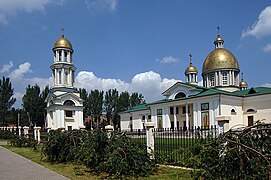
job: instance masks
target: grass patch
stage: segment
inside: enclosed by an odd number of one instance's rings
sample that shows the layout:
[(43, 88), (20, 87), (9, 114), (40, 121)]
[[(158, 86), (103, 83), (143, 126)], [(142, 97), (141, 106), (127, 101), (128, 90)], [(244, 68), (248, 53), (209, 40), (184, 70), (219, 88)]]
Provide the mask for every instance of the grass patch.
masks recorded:
[[(45, 160), (46, 159), (41, 159), (41, 156), (40, 151), (33, 151), (32, 149), (28, 148), (21, 147), (21, 148), (10, 146), (12, 145), (1, 145), (4, 147), (20, 155), (37, 163), (66, 177), (75, 180), (79, 179), (82, 180), (86, 179), (90, 180), (99, 179), (106, 179), (108, 175), (104, 174), (96, 175), (90, 172), (85, 166), (77, 165), (69, 163), (63, 164), (65, 163), (50, 163)], [(157, 179), (161, 180), (188, 179), (192, 179), (190, 175), (190, 171), (181, 169), (165, 167), (159, 167), (157, 172), (155, 174), (148, 177), (141, 177), (137, 179), (144, 180), (157, 180)], [(135, 178), (130, 178), (133, 179)]]

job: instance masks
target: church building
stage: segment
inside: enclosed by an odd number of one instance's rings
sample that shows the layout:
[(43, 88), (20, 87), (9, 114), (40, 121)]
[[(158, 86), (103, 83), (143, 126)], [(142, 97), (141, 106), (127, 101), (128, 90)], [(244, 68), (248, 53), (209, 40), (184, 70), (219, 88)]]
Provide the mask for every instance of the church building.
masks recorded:
[(73, 64), (72, 60), (73, 50), (72, 45), (69, 40), (64, 37), (64, 33), (62, 33), (62, 37), (57, 40), (54, 45), (53, 49), (54, 57), (54, 61), (50, 68), (51, 68), (52, 72), (53, 85), (50, 89), (50, 91), (46, 99), (47, 107), (47, 121), (46, 125), (49, 132), (50, 129), (62, 129), (69, 130), (76, 129), (85, 128), (83, 121), (83, 101), (80, 97), (78, 90), (73, 86), (74, 82), (74, 73), (76, 68)]
[(202, 66), (202, 70), (201, 74), (203, 79), (203, 86), (198, 85), (198, 69), (192, 63), (192, 55), (190, 55), (190, 64), (185, 70), (186, 82), (177, 82), (162, 93), (165, 98), (154, 102), (139, 105), (120, 113), (121, 119), (121, 130), (140, 129), (144, 129), (145, 122), (154, 122), (156, 128), (184, 128), (205, 127), (210, 127), (214, 125), (218, 126), (220, 132), (224, 132), (233, 127), (248, 126), (253, 125), (256, 121), (271, 122), (271, 88), (263, 87), (254, 87), (248, 88), (248, 84), (244, 80), (242, 75), (240, 81), (240, 70), (238, 61), (230, 51), (224, 48), (224, 41), (218, 32), (218, 35), (214, 42), (215, 48), (206, 58)]

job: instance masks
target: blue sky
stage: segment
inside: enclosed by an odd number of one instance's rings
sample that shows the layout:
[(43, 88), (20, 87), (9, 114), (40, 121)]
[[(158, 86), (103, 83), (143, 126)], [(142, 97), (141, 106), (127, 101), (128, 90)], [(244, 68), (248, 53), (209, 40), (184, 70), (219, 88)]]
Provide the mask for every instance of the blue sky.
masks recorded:
[[(94, 89), (106, 90), (110, 88), (116, 88), (121, 91), (126, 90), (130, 92), (136, 91), (142, 93), (148, 102), (162, 98), (161, 93), (177, 80), (184, 81), (184, 71), (189, 63), (189, 53), (193, 53), (193, 63), (201, 73), (202, 65), (206, 57), (214, 48), (213, 42), (217, 35), (217, 26), (221, 26), (221, 35), (225, 41), (224, 47), (230, 50), (239, 61), (240, 69), (244, 73), (245, 79), (250, 86), (271, 86), (270, 72), (271, 62), (271, 8), (270, 1), (260, 0), (262, 1), (232, 0), (227, 1), (213, 0), (203, 1), (171, 0), (53, 0), (0, 0), (0, 76), (10, 76), (15, 92), (15, 96), (18, 100), (16, 107), (21, 103), (21, 98), (25, 91), (25, 87), (29, 84), (33, 85), (36, 83), (43, 87), (51, 81), (51, 73), (50, 66), (53, 62), (52, 48), (54, 43), (61, 35), (61, 27), (65, 27), (65, 37), (72, 42), (74, 50), (74, 64), (77, 68), (76, 75), (76, 86), (85, 88), (89, 90)], [(199, 73), (198, 79), (202, 79)]]

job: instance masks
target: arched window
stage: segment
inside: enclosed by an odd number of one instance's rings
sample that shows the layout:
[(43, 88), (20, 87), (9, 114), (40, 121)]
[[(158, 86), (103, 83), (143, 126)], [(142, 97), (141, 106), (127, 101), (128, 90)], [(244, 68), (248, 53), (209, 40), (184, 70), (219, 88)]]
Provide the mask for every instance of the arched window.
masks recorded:
[(253, 109), (249, 109), (245, 112), (257, 112)]
[(235, 109), (231, 109), (231, 115), (236, 115), (236, 113)]
[(186, 97), (186, 94), (182, 92), (179, 92), (175, 97), (175, 99), (182, 98), (182, 97)]
[(71, 100), (66, 100), (64, 103), (64, 105), (69, 106), (75, 106), (75, 103)]
[(223, 72), (222, 73), (222, 83), (223, 85), (227, 85), (228, 83), (227, 73), (225, 71)]
[(210, 73), (210, 86), (213, 87), (215, 86), (215, 77), (213, 72), (211, 75)]

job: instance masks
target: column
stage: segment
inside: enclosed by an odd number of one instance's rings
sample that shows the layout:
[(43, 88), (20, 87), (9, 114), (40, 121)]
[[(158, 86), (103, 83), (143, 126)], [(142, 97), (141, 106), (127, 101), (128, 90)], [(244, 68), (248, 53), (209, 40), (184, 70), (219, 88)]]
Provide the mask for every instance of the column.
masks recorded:
[(24, 135), (27, 139), (29, 137), (28, 134), (29, 127), (25, 126), (23, 127), (24, 131)]
[(206, 73), (206, 87), (210, 87), (209, 81), (209, 77)]
[(57, 70), (58, 69), (54, 69), (55, 74), (54, 77), (54, 85), (57, 85), (58, 83), (57, 84), (58, 80), (57, 82), (58, 77)]
[(37, 129), (36, 128), (38, 127), (34, 127), (34, 139), (37, 140)]
[(150, 155), (150, 158), (153, 159), (154, 159), (154, 151), (155, 153), (154, 144), (154, 126), (155, 126), (154, 122), (148, 122), (145, 124), (146, 130), (147, 146), (147, 151)]
[(67, 56), (67, 62), (71, 63), (69, 62), (71, 62), (70, 55), (71, 54), (70, 51), (68, 51)]
[(68, 85), (73, 86), (72, 82), (73, 84), (72, 75), (72, 69), (70, 69), (69, 78), (70, 84)]
[(56, 54), (56, 61), (59, 61), (59, 51), (57, 49)]
[(65, 69), (63, 68), (62, 67), (61, 74), (62, 72), (61, 79), (62, 84), (65, 84), (65, 80), (64, 82), (65, 76)]
[(176, 106), (173, 106), (174, 114), (174, 129), (178, 128), (177, 127), (177, 121), (176, 110)]
[(21, 126), (18, 126), (18, 135), (21, 136)]
[(189, 130), (189, 122), (188, 109), (188, 105), (186, 103), (186, 122), (187, 130)]
[(228, 76), (229, 77), (228, 82), (229, 85), (232, 85), (232, 71), (230, 69)]
[(198, 103), (198, 109), (197, 107), (198, 112), (197, 121), (198, 121), (197, 125), (200, 126), (201, 126), (201, 105), (202, 104)]
[(197, 117), (197, 103), (193, 103), (193, 117), (194, 127), (193, 128), (197, 126), (198, 126)]
[(64, 50), (62, 50), (61, 53), (61, 59), (63, 63), (64, 61)]
[(222, 84), (221, 71), (219, 71), (219, 85), (221, 85)]
[(60, 126), (61, 128), (65, 128), (64, 124), (66, 123), (64, 123), (65, 119), (65, 115), (64, 110), (61, 110), (61, 118), (60, 122), (61, 122)]

